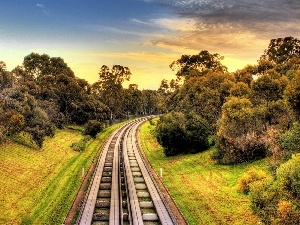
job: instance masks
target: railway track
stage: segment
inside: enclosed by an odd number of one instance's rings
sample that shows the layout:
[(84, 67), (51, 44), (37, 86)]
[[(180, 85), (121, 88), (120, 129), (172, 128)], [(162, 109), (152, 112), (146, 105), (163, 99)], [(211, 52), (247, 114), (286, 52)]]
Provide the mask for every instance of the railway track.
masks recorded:
[(97, 166), (81, 211), (76, 224), (85, 225), (102, 225), (106, 224), (115, 225), (129, 224), (136, 225), (147, 224), (151, 225), (160, 224), (177, 224), (165, 203), (147, 169), (140, 154), (136, 140), (136, 133), (139, 125), (148, 119), (148, 117), (144, 117), (128, 123), (120, 128), (111, 135), (106, 144), (99, 159)]

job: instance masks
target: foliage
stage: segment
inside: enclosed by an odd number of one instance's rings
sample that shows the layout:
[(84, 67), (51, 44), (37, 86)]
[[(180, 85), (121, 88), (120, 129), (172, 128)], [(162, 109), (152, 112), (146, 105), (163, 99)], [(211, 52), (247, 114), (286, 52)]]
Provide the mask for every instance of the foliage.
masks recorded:
[(90, 120), (96, 120), (102, 122), (108, 119), (127, 118), (131, 115), (137, 115), (154, 114), (158, 112), (158, 96), (156, 91), (148, 90), (139, 91), (137, 84), (131, 84), (128, 89), (124, 89), (122, 85), (125, 80), (129, 80), (131, 73), (128, 67), (114, 65), (110, 70), (107, 66), (103, 66), (99, 73), (99, 81), (91, 86), (86, 80), (78, 78), (61, 57), (51, 57), (45, 54), (32, 53), (24, 57), (23, 65), (15, 67), (11, 72), (7, 71), (6, 64), (0, 61), (0, 124), (2, 137), (13, 135), (22, 132), (28, 132), (32, 136), (32, 140), (41, 146), (46, 136), (51, 136), (54, 132), (54, 126), (61, 129), (65, 126), (71, 124), (84, 125)]
[(139, 135), (143, 151), (146, 155), (155, 171), (159, 174), (159, 168), (162, 168), (163, 174), (162, 180), (176, 202), (184, 216), (190, 225), (207, 224), (218, 224), (227, 225), (238, 224), (257, 225), (260, 220), (257, 216), (253, 215), (250, 206), (250, 196), (241, 194), (236, 191), (236, 185), (239, 178), (244, 173), (254, 167), (260, 170), (265, 170), (265, 160), (256, 161), (256, 162), (231, 166), (232, 165), (220, 165), (211, 160), (210, 156), (214, 150), (214, 148), (195, 154), (182, 155), (170, 157), (166, 157), (164, 153), (164, 149), (157, 141), (152, 131), (155, 130), (155, 125), (151, 126), (149, 121), (141, 126)]
[(243, 82), (238, 82), (232, 86), (230, 90), (230, 96), (234, 97), (245, 98), (249, 98), (251, 93), (251, 90), (247, 84)]
[(217, 150), (213, 157), (215, 159), (220, 163), (239, 163), (261, 158), (266, 156), (267, 152), (267, 147), (262, 138), (263, 127), (260, 119), (264, 111), (260, 108), (254, 108), (249, 99), (232, 97), (222, 106), (222, 116), (220, 120), (218, 136)]
[(122, 101), (124, 96), (122, 94), (123, 89), (122, 84), (125, 80), (129, 81), (130, 79), (131, 73), (129, 68), (119, 65), (115, 65), (110, 69), (107, 65), (103, 65), (100, 70), (99, 75), (99, 81), (93, 85), (93, 90), (97, 95), (100, 100), (108, 106), (110, 113), (109, 119), (112, 120), (116, 117), (121, 115), (123, 113), (122, 106)]
[(299, 122), (295, 122), (290, 130), (287, 131), (281, 135), (280, 140), (281, 147), (286, 151), (289, 156), (293, 153), (298, 153), (300, 150), (300, 126)]
[(230, 94), (230, 90), (234, 82), (234, 78), (232, 75), (219, 72), (207, 72), (204, 76), (190, 77), (184, 81), (183, 85), (167, 96), (164, 97), (163, 107), (168, 111), (177, 110), (175, 111), (187, 112), (194, 111), (202, 117), (208, 122), (208, 128), (212, 136), (216, 132), (217, 122), (221, 114), (221, 108), (226, 99)]
[(282, 164), (277, 170), (275, 180), (267, 179), (260, 181), (255, 182), (250, 188), (250, 192), (253, 211), (262, 218), (263, 222), (267, 224), (300, 224), (300, 178), (299, 174), (300, 168), (300, 155), (298, 154), (293, 156), (290, 160)]
[(71, 148), (75, 151), (81, 152), (85, 150), (87, 146), (87, 144), (91, 139), (92, 138), (88, 135), (76, 142), (74, 142), (71, 144)]
[(3, 99), (3, 111), (0, 117), (0, 123), (6, 129), (6, 134), (10, 135), (24, 131), (30, 134), (33, 141), (39, 146), (37, 147), (42, 147), (43, 142), (46, 136), (54, 136), (54, 128), (48, 119), (47, 115), (39, 108), (36, 101), (34, 97), (29, 94), (21, 89), (17, 88), (9, 88), (11, 89), (6, 89), (1, 92), (1, 99)]
[(181, 58), (175, 61), (170, 64), (170, 68), (174, 71), (174, 70), (178, 70), (176, 74), (179, 79), (182, 77), (191, 77), (195, 75), (197, 76), (199, 75), (199, 71), (201, 75), (201, 73), (206, 71), (207, 70), (211, 70), (217, 72), (227, 72), (227, 68), (223, 65), (222, 66), (221, 60), (224, 58), (218, 54), (211, 54), (207, 51), (205, 50), (198, 53), (200, 54), (194, 55), (182, 55)]
[(156, 134), (158, 142), (165, 148), (165, 154), (168, 156), (175, 155), (183, 153), (192, 152), (197, 152), (202, 151), (207, 149), (209, 145), (208, 141), (208, 137), (209, 133), (207, 127), (207, 122), (200, 116), (193, 112), (186, 115), (182, 113), (178, 112), (172, 112), (163, 116), (162, 116), (157, 124), (156, 130)]
[(277, 64), (281, 64), (286, 62), (292, 58), (295, 57), (299, 58), (300, 56), (300, 40), (296, 38), (292, 37), (284, 37), (286, 38), (282, 38), (272, 39), (269, 44), (268, 49), (265, 50), (264, 55), (262, 55), (261, 59), (266, 59)]
[(267, 173), (265, 171), (261, 170), (258, 170), (253, 168), (247, 171), (239, 178), (237, 187), (238, 191), (239, 191), (245, 194), (248, 194), (250, 190), (250, 186), (253, 182), (261, 180), (266, 178), (267, 177)]
[(273, 70), (269, 70), (266, 74), (259, 76), (257, 80), (253, 81), (252, 80), (251, 86), (253, 97), (254, 98), (256, 102), (266, 101), (270, 102), (271, 101), (276, 101), (283, 98), (283, 93), (286, 86), (287, 86), (288, 80), (286, 76), (281, 76), (280, 74)]
[(299, 72), (295, 74), (295, 75), (292, 79), (287, 86), (285, 90), (285, 95), (292, 108), (299, 114), (300, 114), (300, 74)]
[(95, 138), (97, 134), (103, 130), (104, 128), (104, 124), (98, 121), (94, 120), (89, 120), (85, 126), (85, 132), (83, 132), (87, 135), (90, 135)]

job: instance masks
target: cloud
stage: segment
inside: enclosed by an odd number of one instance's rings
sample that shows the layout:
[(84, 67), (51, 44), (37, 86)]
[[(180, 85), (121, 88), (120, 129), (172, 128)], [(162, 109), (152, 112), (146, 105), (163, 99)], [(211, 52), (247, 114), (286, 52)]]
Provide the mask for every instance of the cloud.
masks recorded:
[(39, 4), (39, 3), (35, 5), (39, 8), (45, 9), (44, 8), (46, 7), (42, 4)]
[(215, 52), (233, 57), (249, 60), (258, 59), (268, 45), (269, 41), (273, 38), (290, 36), (299, 37), (300, 33), (299, 21), (300, 0), (288, 0), (284, 1), (280, 0), (215, 0), (143, 0), (149, 4), (158, 4), (170, 10), (173, 15), (169, 18), (160, 18), (152, 19), (152, 23), (163, 28), (175, 31), (171, 35), (152, 39), (147, 42), (158, 47), (170, 49), (177, 52), (187, 53), (192, 52), (196, 53), (202, 50), (207, 50), (214, 53)]
[(42, 13), (48, 16), (49, 14), (48, 10), (47, 12), (45, 5), (44, 7), (44, 4), (37, 3), (36, 6), (36, 7), (40, 9)]
[(151, 21), (153, 24), (153, 25), (166, 29), (173, 31), (192, 31), (197, 29), (196, 24), (196, 23), (193, 19), (189, 19), (185, 18), (184, 19), (174, 18), (160, 18), (156, 19), (152, 19)]

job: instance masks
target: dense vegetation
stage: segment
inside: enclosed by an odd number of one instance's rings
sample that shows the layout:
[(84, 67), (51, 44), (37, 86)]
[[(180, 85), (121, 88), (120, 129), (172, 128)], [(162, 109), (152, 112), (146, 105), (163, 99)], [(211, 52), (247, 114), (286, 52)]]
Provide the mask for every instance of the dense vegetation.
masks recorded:
[(163, 114), (156, 126), (155, 133), (157, 140), (164, 148), (164, 155), (169, 156), (201, 152), (214, 145), (215, 149), (210, 160), (226, 165), (245, 163), (267, 158), (269, 169), (265, 174), (260, 171), (246, 171), (240, 182), (242, 192), (250, 196), (253, 211), (267, 224), (299, 224), (300, 206), (299, 190), (300, 182), (299, 173), (300, 127), (300, 40), (292, 37), (271, 39), (269, 45), (255, 65), (247, 65), (243, 69), (230, 73), (222, 63), (223, 57), (218, 54), (212, 54), (205, 50), (195, 55), (185, 55), (170, 64), (170, 68), (176, 72), (176, 78), (170, 81), (162, 80), (158, 90), (139, 90), (137, 84), (132, 84), (127, 88), (123, 88), (123, 82), (130, 79), (131, 73), (128, 67), (115, 65), (110, 68), (104, 64), (99, 71), (99, 80), (93, 84), (77, 77), (62, 58), (34, 53), (25, 56), (22, 66), (15, 67), (12, 71), (8, 71), (4, 62), (0, 62), (0, 145), (12, 140), (28, 139), (32, 142), (26, 145), (36, 148), (42, 148), (46, 137), (54, 137), (58, 130), (68, 125), (80, 125), (85, 128), (86, 136), (71, 145), (73, 150), (83, 152), (86, 146), (105, 126), (106, 121), (113, 121), (120, 118), (127, 118), (131, 115)]
[(158, 174), (162, 167), (162, 178), (163, 182), (168, 189), (190, 225), (201, 225), (210, 224), (215, 225), (219, 224), (226, 225), (245, 225), (258, 225), (260, 220), (251, 210), (250, 203), (250, 196), (237, 191), (237, 181), (244, 173), (251, 169), (259, 170), (266, 169), (265, 159), (256, 161), (251, 163), (244, 163), (233, 166), (216, 164), (213, 160), (209, 160), (214, 149), (213, 147), (206, 151), (193, 154), (183, 154), (175, 156), (165, 156), (163, 147), (157, 141), (153, 133), (156, 123), (155, 119), (144, 124), (140, 130), (140, 138), (143, 149), (152, 166)]
[(106, 120), (112, 121), (118, 118), (126, 118), (130, 115), (142, 115), (146, 114), (157, 113), (157, 101), (158, 97), (155, 91), (149, 90), (138, 91), (138, 86), (134, 84), (130, 85), (128, 89), (122, 87), (123, 80), (129, 80), (131, 74), (129, 68), (118, 65), (114, 65), (111, 69), (106, 66), (102, 66), (99, 72), (99, 81), (91, 85), (86, 81), (75, 76), (73, 72), (64, 61), (61, 57), (51, 57), (45, 54), (32, 53), (25, 57), (22, 66), (18, 66), (11, 71), (7, 71), (4, 61), (0, 63), (0, 140), (1, 144), (11, 136), (25, 133), (30, 135), (33, 142), (41, 149), (45, 137), (54, 135), (56, 128), (61, 128), (66, 125), (71, 124), (83, 125), (87, 123), (88, 131), (94, 137), (102, 125), (98, 125), (98, 129), (95, 130), (95, 123), (102, 123)]
[[(299, 167), (299, 159), (300, 143), (299, 135), (300, 97), (300, 40), (292, 37), (272, 39), (268, 47), (258, 61), (258, 65), (248, 65), (243, 69), (230, 74), (221, 62), (222, 57), (217, 54), (211, 54), (206, 51), (202, 51), (197, 55), (184, 55), (169, 66), (176, 71), (177, 79), (170, 82), (163, 80), (159, 90), (165, 95), (164, 102), (160, 103), (166, 114), (162, 116), (156, 128), (157, 141), (164, 146), (166, 155), (182, 154), (188, 152), (198, 152), (206, 149), (208, 145), (203, 145), (203, 140), (208, 139), (215, 144), (216, 149), (211, 157), (219, 164), (235, 164), (253, 161), (268, 157), (269, 175), (259, 172), (247, 171), (240, 181), (241, 186), (246, 187), (244, 193), (250, 193), (253, 211), (267, 224), (299, 224), (300, 207), (299, 188), (300, 184)], [(197, 120), (193, 119), (193, 128), (189, 127), (187, 118), (191, 115), (197, 115)], [(194, 140), (201, 139), (201, 143), (190, 143), (188, 136)]]

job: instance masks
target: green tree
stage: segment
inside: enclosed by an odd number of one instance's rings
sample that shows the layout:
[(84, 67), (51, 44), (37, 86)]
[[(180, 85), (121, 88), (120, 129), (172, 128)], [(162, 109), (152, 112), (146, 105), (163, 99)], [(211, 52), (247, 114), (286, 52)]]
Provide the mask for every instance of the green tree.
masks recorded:
[(249, 98), (251, 93), (251, 90), (247, 84), (243, 82), (236, 82), (238, 83), (234, 84), (230, 90), (230, 96), (235, 97), (245, 98)]
[(186, 115), (180, 112), (171, 112), (161, 117), (157, 125), (156, 130), (156, 134), (158, 142), (163, 146), (165, 150), (165, 154), (168, 156), (191, 152), (193, 153), (203, 151), (207, 149), (209, 145), (208, 140), (209, 132), (207, 123), (204, 119), (194, 112), (191, 112)]
[(284, 92), (285, 95), (292, 108), (296, 111), (299, 116), (300, 114), (300, 72), (297, 72), (294, 77), (288, 84)]
[(250, 85), (253, 79), (253, 76), (258, 74), (258, 67), (255, 65), (247, 65), (241, 70), (237, 70), (237, 71), (233, 73), (236, 80), (236, 82), (242, 82), (246, 84), (250, 87)]
[[(3, 102), (3, 113), (1, 116), (2, 118), (0, 120), (5, 128), (6, 127), (8, 132), (17, 133), (23, 131), (30, 134), (32, 138), (32, 140), (36, 143), (38, 147), (42, 147), (43, 142), (46, 136), (54, 136), (54, 128), (48, 119), (46, 113), (41, 110), (38, 106), (36, 101), (34, 97), (22, 89), (15, 87), (14, 88), (6, 89), (1, 92), (1, 99)], [(2, 117), (6, 114), (9, 118), (8, 120)]]
[(217, 133), (218, 140), (217, 145), (217, 149), (213, 157), (215, 159), (220, 163), (228, 164), (245, 162), (264, 157), (266, 156), (268, 147), (262, 137), (264, 130), (262, 119), (265, 111), (262, 107), (255, 108), (249, 99), (232, 97), (222, 106), (222, 115), (219, 124), (219, 129)]
[(268, 49), (265, 50), (264, 55), (261, 56), (261, 59), (265, 59), (271, 62), (273, 62), (277, 64), (281, 64), (286, 62), (290, 60), (291, 58), (295, 57), (299, 58), (300, 56), (300, 40), (296, 38), (292, 37), (284, 37), (286, 38), (282, 38), (272, 39), (269, 44)]
[(93, 85), (93, 89), (94, 93), (98, 95), (101, 101), (108, 106), (110, 113), (109, 117), (111, 121), (117, 116), (124, 116), (126, 113), (122, 110), (123, 94), (123, 89), (122, 84), (125, 80), (129, 81), (130, 79), (131, 73), (128, 67), (118, 65), (114, 65), (111, 70), (105, 65), (103, 65), (100, 70), (99, 75), (99, 81)]
[(73, 72), (67, 65), (62, 58), (58, 57), (50, 57), (49, 55), (45, 54), (32, 53), (24, 57), (23, 65), (25, 69), (26, 72), (31, 75), (36, 79), (38, 80), (42, 77), (46, 75), (50, 75), (55, 77), (61, 74), (63, 74), (71, 77), (75, 77)]
[(103, 130), (104, 126), (104, 124), (96, 120), (90, 120), (86, 123), (85, 127), (85, 131), (84, 133), (88, 135), (90, 135), (95, 138), (97, 134)]
[(6, 88), (11, 88), (14, 82), (14, 79), (11, 73), (6, 70), (6, 64), (2, 61), (0, 61), (0, 91)]
[[(176, 74), (178, 79), (188, 77), (196, 76), (200, 75), (207, 70), (211, 70), (217, 72), (227, 72), (227, 68), (223, 65), (222, 65), (221, 61), (225, 57), (223, 57), (216, 53), (217, 54), (211, 54), (207, 51), (205, 50), (198, 53), (200, 54), (194, 55), (182, 55), (181, 58), (175, 61), (170, 64), (170, 68), (174, 71), (175, 69), (177, 72)], [(197, 73), (197, 71), (199, 72), (201, 73)]]
[(283, 98), (284, 91), (288, 83), (288, 80), (286, 76), (283, 76), (278, 73), (274, 70), (273, 69), (268, 71), (264, 74), (258, 77), (258, 79), (254, 81), (252, 81), (251, 86), (253, 97), (253, 101), (257, 103), (260, 103), (264, 101), (268, 102), (275, 101), (276, 101)]

